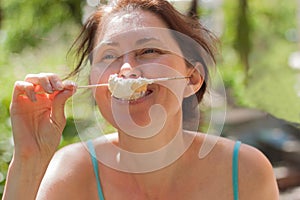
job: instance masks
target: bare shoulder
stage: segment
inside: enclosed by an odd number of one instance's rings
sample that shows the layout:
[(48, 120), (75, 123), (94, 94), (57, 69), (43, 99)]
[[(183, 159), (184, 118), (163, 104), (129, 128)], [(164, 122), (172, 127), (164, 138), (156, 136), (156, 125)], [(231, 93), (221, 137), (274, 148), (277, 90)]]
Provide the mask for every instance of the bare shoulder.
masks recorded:
[[(97, 187), (91, 159), (91, 156), (86, 142), (79, 142), (64, 147), (57, 151), (51, 161), (41, 184), (37, 199), (86, 199), (86, 198), (90, 199), (97, 198), (97, 194), (95, 190)], [(105, 145), (108, 141), (101, 137), (92, 141), (94, 146), (98, 146)]]
[(251, 146), (242, 143), (239, 154), (239, 179), (240, 195), (241, 199), (266, 199), (275, 200), (279, 198), (279, 194), (275, 176), (273, 170), (272, 165), (263, 153), (257, 149)]
[[(267, 158), (261, 151), (256, 148), (246, 144), (242, 143), (239, 149), (238, 154), (238, 162), (239, 178), (238, 176), (239, 184), (239, 195), (240, 199), (246, 200), (259, 199), (270, 200), (274, 200), (278, 199), (279, 194), (275, 177), (272, 166), (270, 162)], [(220, 137), (216, 143), (215, 148), (215, 153), (220, 155), (220, 157), (229, 158), (230, 162), (233, 156), (233, 151), (236, 141), (225, 138)]]
[(89, 171), (89, 159), (88, 152), (84, 144), (85, 143), (75, 143), (62, 148), (63, 149), (58, 150), (52, 159), (48, 167), (45, 175), (42, 181), (38, 194), (37, 199), (65, 199), (67, 198), (78, 199), (76, 196), (80, 185), (78, 184), (86, 183), (88, 176), (91, 176)]
[[(239, 188), (239, 197), (243, 200), (261, 199), (268, 200), (277, 200), (279, 195), (276, 181), (271, 163), (269, 161), (263, 153), (257, 149), (249, 145), (242, 143), (238, 152)], [(236, 141), (221, 137), (210, 136), (203, 134), (198, 134), (195, 141), (196, 145), (195, 151), (200, 158), (202, 153), (202, 158), (198, 161), (204, 163), (209, 170), (216, 170), (213, 172), (224, 179), (220, 181), (226, 180), (229, 186), (228, 190), (232, 191), (231, 173), (227, 173), (232, 171), (232, 163), (234, 148)]]

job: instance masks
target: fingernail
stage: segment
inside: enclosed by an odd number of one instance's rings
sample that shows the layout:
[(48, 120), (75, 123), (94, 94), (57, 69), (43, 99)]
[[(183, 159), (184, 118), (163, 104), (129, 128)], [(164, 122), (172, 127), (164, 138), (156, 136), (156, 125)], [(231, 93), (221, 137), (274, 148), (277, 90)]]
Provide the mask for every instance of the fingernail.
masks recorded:
[(72, 82), (71, 85), (75, 87), (77, 87), (77, 84), (74, 82)]
[(53, 90), (51, 85), (49, 84), (47, 84), (47, 92), (49, 93), (53, 93)]
[(61, 82), (56, 82), (56, 88), (61, 91), (62, 89), (63, 91), (63, 86)]
[(64, 81), (64, 85), (69, 85), (70, 86), (77, 87), (77, 84), (74, 82), (69, 80), (65, 80), (67, 81)]

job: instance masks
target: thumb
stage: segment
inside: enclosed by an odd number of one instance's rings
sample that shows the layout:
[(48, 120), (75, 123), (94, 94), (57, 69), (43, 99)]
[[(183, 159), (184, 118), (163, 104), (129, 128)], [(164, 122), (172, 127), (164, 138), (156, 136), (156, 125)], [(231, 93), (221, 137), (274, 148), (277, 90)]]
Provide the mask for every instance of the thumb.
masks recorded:
[(73, 82), (72, 82), (69, 81), (64, 83), (64, 88), (63, 90), (58, 92), (55, 96), (52, 103), (52, 120), (59, 124), (62, 122), (64, 123), (65, 121), (65, 112), (64, 110), (66, 101), (76, 92), (76, 84)]

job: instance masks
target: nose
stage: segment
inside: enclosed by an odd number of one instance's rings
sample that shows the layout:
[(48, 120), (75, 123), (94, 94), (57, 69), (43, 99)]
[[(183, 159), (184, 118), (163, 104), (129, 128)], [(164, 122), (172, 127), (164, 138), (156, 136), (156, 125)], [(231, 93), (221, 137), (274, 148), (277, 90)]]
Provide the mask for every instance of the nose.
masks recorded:
[(135, 60), (134, 56), (127, 54), (123, 56), (123, 62), (121, 67), (120, 70), (119, 76), (123, 77), (124, 78), (137, 78), (141, 76), (141, 72), (137, 67), (138, 65)]

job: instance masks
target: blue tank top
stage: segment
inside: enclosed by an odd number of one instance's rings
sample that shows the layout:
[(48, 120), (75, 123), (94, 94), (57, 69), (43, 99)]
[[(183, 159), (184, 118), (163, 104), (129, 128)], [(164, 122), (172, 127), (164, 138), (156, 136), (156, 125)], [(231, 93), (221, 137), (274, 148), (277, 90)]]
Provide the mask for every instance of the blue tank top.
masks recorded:
[(100, 200), (104, 200), (104, 197), (103, 192), (101, 186), (99, 174), (98, 160), (97, 159), (94, 146), (91, 140), (90, 139), (87, 143), (87, 144), (90, 154), (93, 166), (95, 177), (97, 182), (97, 186), (98, 196)]
[[(232, 176), (233, 192), (234, 200), (238, 200), (238, 195), (239, 197), (238, 190), (238, 158), (239, 150), (241, 143), (240, 141), (237, 141), (234, 146), (232, 162)], [(95, 177), (97, 182), (97, 186), (98, 196), (100, 200), (104, 200), (104, 197), (101, 185), (99, 174), (99, 169), (95, 151), (94, 146), (91, 140), (90, 139), (87, 143), (87, 144), (90, 154), (93, 166)]]

